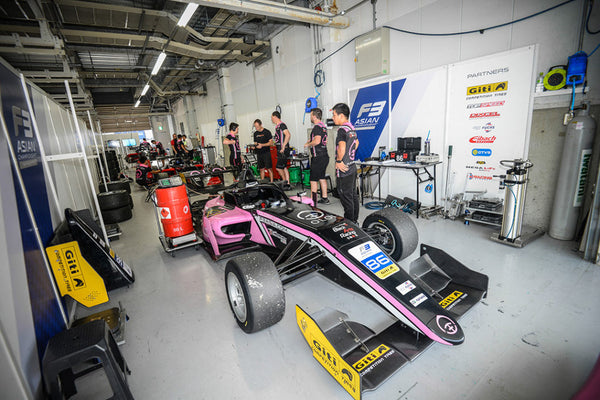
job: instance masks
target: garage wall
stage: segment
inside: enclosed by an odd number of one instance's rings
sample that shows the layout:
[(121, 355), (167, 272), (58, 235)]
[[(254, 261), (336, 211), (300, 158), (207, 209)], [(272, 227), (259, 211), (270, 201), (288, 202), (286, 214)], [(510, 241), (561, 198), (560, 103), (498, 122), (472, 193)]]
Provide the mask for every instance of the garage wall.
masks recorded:
[[(568, 56), (576, 52), (584, 0), (578, 0), (529, 20), (494, 30), (474, 34), (446, 37), (429, 37), (390, 32), (391, 53), (390, 60), (390, 78), (398, 77), (444, 65), (538, 43), (537, 72), (545, 72), (552, 66), (566, 63)], [(276, 35), (271, 41), (272, 60), (257, 67), (238, 64), (230, 68), (231, 84), (237, 121), (240, 125), (240, 138), (242, 146), (250, 142), (251, 122), (258, 116), (271, 130), (270, 113), (278, 103), (281, 107), (284, 119), (292, 133), (292, 146), (301, 147), (306, 137), (306, 129), (310, 127), (309, 121), (302, 122), (305, 98), (314, 95), (313, 82), (313, 28), (293, 26)], [(438, 0), (378, 0), (376, 5), (377, 27), (384, 25), (419, 32), (457, 32), (495, 25), (523, 17), (560, 3), (560, 0)], [(326, 110), (339, 101), (347, 101), (348, 88), (367, 85), (377, 79), (357, 82), (354, 76), (354, 45), (350, 44), (321, 65), (326, 74), (326, 84), (320, 89), (319, 106)], [(549, 137), (558, 138), (565, 129), (560, 122), (570, 102), (567, 95), (551, 101), (553, 109), (543, 104), (545, 99), (536, 100), (534, 108), (541, 108), (533, 113), (532, 128), (544, 124), (544, 136), (539, 135), (532, 129), (531, 148), (544, 147), (544, 162), (540, 164), (540, 174), (544, 163), (558, 165), (560, 157), (559, 147), (540, 142)], [(368, 2), (345, 15), (351, 20), (350, 28), (342, 30), (319, 28), (326, 56), (338, 49), (349, 40), (372, 29), (372, 5)], [(220, 98), (217, 80), (209, 81), (207, 95), (196, 99), (193, 104), (201, 133), (213, 137), (217, 118), (220, 118)], [(531, 211), (532, 218), (538, 225), (547, 226), (548, 212), (539, 212), (551, 208), (552, 198), (547, 195), (551, 182), (538, 183), (533, 182), (527, 196), (536, 199), (536, 209)], [(588, 87), (600, 86), (600, 49), (588, 62)], [(598, 43), (598, 39), (586, 34), (583, 43), (583, 50), (589, 53)], [(184, 120), (185, 106), (181, 100), (176, 105), (176, 121)], [(586, 96), (594, 104), (600, 103), (600, 91), (595, 89)], [(358, 2), (354, 0), (342, 0), (337, 3), (343, 9)], [(600, 7), (596, 6), (590, 21), (597, 21), (600, 17)], [(530, 157), (537, 157), (535, 150)], [(534, 169), (532, 180), (537, 175)]]

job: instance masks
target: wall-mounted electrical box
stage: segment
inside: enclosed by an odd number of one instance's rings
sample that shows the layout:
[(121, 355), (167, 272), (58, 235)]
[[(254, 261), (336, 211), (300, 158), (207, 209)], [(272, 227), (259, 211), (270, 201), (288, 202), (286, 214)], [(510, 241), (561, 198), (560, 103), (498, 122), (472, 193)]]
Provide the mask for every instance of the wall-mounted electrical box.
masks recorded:
[(363, 35), (356, 39), (355, 44), (355, 62), (356, 80), (363, 80), (379, 76), (390, 74), (390, 59), (389, 61), (390, 50), (389, 29), (385, 28), (380, 28)]

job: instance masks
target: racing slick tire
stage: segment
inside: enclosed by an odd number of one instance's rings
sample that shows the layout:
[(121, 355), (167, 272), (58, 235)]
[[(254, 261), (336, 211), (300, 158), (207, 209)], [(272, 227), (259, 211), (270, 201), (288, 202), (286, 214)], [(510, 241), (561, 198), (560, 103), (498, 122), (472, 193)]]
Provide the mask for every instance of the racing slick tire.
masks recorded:
[(247, 333), (253, 333), (272, 326), (281, 320), (285, 311), (285, 298), (282, 283), (278, 271), (269, 257), (263, 253), (253, 252), (233, 258), (227, 262), (225, 270), (225, 287), (231, 309), (240, 328)]
[(119, 208), (108, 210), (101, 210), (102, 214), (103, 220), (105, 224), (112, 224), (122, 222), (131, 219), (133, 214), (129, 204), (127, 204), (124, 206)]
[[(116, 181), (114, 182), (107, 182), (108, 191), (125, 190), (129, 194), (131, 193), (131, 189), (130, 184), (128, 181)], [(99, 192), (102, 193), (106, 191), (103, 183), (100, 183), (98, 189), (99, 187)]]
[(101, 210), (111, 210), (119, 208), (126, 206), (130, 207), (129, 199), (129, 195), (126, 190), (115, 190), (117, 191), (112, 191), (101, 193), (97, 195), (99, 205)]
[(418, 231), (412, 219), (406, 214), (400, 210), (393, 208), (384, 208), (373, 213), (367, 216), (363, 223), (363, 229), (370, 230), (376, 229), (382, 234), (374, 239), (395, 261), (399, 261), (405, 258), (414, 252), (418, 244)]

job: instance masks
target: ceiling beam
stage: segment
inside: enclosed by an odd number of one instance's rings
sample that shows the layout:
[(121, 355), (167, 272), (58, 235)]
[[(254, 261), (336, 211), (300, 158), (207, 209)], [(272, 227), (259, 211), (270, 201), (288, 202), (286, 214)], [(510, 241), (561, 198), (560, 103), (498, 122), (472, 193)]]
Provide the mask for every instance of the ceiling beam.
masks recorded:
[(302, 7), (266, 0), (251, 0), (247, 1), (239, 0), (174, 0), (183, 3), (193, 3), (205, 6), (233, 11), (267, 16), (291, 21), (337, 28), (345, 28), (349, 27), (349, 19), (343, 16)]

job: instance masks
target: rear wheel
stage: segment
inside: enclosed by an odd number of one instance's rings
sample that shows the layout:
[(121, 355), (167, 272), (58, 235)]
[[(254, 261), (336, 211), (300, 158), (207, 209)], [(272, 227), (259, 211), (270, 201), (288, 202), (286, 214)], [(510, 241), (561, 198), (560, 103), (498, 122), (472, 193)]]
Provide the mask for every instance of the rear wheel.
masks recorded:
[(254, 252), (231, 259), (227, 264), (225, 270), (225, 286), (230, 306), (239, 327), (247, 333), (256, 332), (274, 325), (282, 319), (285, 311), (285, 298), (280, 277), (274, 264), (264, 253)]
[(418, 242), (418, 233), (415, 224), (409, 216), (400, 210), (392, 208), (385, 208), (375, 212), (366, 217), (363, 223), (363, 227), (372, 237), (375, 242), (381, 247), (396, 261), (400, 261), (413, 253), (417, 246)]

